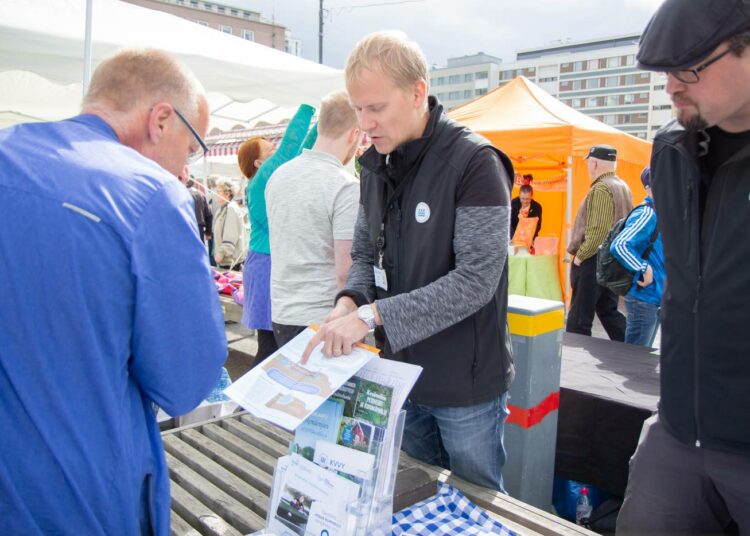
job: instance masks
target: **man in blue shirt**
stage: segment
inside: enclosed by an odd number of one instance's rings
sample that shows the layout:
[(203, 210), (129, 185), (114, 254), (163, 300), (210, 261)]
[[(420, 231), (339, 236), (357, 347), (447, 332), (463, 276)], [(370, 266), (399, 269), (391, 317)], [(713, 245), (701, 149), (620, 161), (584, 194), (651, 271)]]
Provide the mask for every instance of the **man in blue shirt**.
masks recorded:
[[(658, 325), (658, 316), (664, 282), (664, 258), (661, 237), (656, 230), (657, 226), (657, 217), (654, 210), (650, 184), (651, 179), (649, 167), (642, 171), (641, 180), (647, 193), (644, 203), (634, 209), (628, 217), (622, 230), (611, 244), (610, 251), (621, 263), (635, 274), (633, 284), (625, 297), (627, 316), (625, 339), (627, 343), (652, 347)], [(647, 257), (646, 252), (656, 232), (655, 239)]]
[(19, 125), (0, 131), (0, 196), (5, 202), (0, 217), (0, 397), (0, 534), (74, 534), (99, 535), (168, 534), (170, 505), (168, 475), (153, 403), (173, 415), (184, 414), (200, 403), (217, 382), (227, 351), (221, 311), (194, 216), (191, 196), (175, 177), (191, 154), (201, 154), (208, 118), (207, 103), (197, 80), (171, 56), (157, 50), (129, 50), (104, 61), (95, 72), (80, 116), (58, 122)]

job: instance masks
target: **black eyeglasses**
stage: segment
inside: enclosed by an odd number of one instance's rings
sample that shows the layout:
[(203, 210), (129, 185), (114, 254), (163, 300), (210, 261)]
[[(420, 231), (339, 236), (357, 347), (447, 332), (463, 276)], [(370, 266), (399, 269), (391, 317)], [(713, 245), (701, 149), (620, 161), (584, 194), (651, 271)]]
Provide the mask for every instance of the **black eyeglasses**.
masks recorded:
[(188, 157), (188, 163), (191, 164), (196, 162), (205, 156), (208, 151), (208, 147), (205, 142), (193, 127), (186, 119), (177, 109), (173, 107), (174, 112), (177, 116), (189, 130), (192, 134), (201, 147), (202, 151), (195, 151), (191, 153)]
[(697, 67), (693, 69), (685, 69), (672, 71), (668, 71), (667, 74), (670, 74), (680, 81), (686, 84), (694, 84), (700, 81), (699, 73), (731, 52), (733, 51), (731, 47), (726, 50), (717, 56)]

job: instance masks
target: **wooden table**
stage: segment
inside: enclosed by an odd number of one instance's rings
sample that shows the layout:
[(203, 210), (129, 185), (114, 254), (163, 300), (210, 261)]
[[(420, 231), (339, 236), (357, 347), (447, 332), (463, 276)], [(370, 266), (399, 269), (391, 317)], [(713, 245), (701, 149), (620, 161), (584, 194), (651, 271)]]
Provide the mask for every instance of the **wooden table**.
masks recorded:
[(224, 316), (225, 322), (233, 322), (240, 323), (242, 316), (242, 311), (243, 307), (235, 302), (232, 296), (221, 294), (219, 296), (222, 309)]
[[(162, 433), (170, 473), (172, 503), (171, 534), (175, 536), (240, 536), (259, 530), (265, 525), (274, 468), (277, 458), (287, 454), (291, 435), (246, 413), (241, 413)], [(447, 471), (418, 462), (402, 453), (396, 483), (394, 509), (398, 510), (435, 494), (438, 481), (447, 481), (485, 509), (491, 516), (519, 534), (540, 535), (591, 536), (595, 534), (550, 514), (511, 498), (454, 477)]]

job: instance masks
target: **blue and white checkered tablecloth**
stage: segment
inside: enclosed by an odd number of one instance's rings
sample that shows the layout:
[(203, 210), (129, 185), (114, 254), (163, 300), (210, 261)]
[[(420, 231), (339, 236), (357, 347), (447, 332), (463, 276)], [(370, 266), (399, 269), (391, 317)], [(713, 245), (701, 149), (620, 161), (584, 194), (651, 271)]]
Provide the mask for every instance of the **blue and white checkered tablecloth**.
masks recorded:
[(438, 495), (416, 504), (393, 515), (393, 536), (466, 535), (488, 535), (517, 536), (517, 534), (493, 519), (479, 507), (474, 504), (459, 491), (446, 483), (439, 483)]

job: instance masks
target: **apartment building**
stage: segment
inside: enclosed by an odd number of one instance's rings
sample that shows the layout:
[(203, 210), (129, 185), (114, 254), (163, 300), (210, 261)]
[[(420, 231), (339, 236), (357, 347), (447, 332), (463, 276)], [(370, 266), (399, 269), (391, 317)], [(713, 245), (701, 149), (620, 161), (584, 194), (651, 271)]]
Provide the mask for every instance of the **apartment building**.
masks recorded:
[[(514, 62), (502, 63), (498, 66), (499, 76), (496, 86), (502, 85), (520, 75), (527, 77), (549, 93), (575, 109), (609, 125), (644, 139), (652, 139), (657, 130), (672, 118), (671, 102), (665, 90), (666, 81), (663, 74), (641, 71), (634, 65), (639, 33), (586, 41), (559, 43), (550, 46), (519, 51)], [(444, 86), (444, 94), (455, 93), (454, 86)], [(448, 107), (455, 107), (460, 103), (448, 99)], [(435, 86), (433, 92), (442, 91)]]
[(218, 3), (213, 1), (193, 0), (123, 0), (129, 3), (156, 10), (166, 12), (208, 27), (248, 40), (297, 55), (301, 54), (301, 42), (292, 38), (287, 28), (280, 24), (265, 19), (257, 12), (241, 8), (228, 3)]
[(447, 109), (451, 109), (469, 100), (485, 94), (498, 86), (500, 67), (502, 63), (502, 59), (480, 52), (476, 54), (448, 59), (446, 67), (440, 68), (433, 67), (430, 72), (431, 84), (431, 93), (435, 95)]

